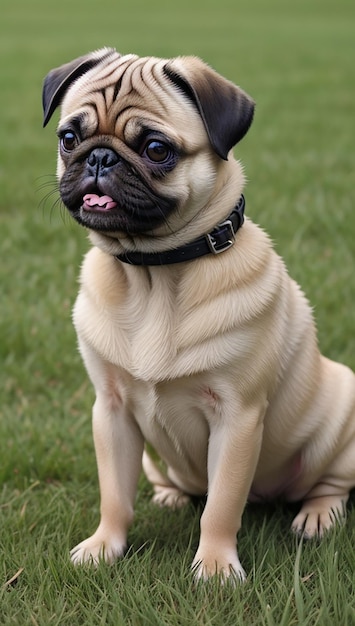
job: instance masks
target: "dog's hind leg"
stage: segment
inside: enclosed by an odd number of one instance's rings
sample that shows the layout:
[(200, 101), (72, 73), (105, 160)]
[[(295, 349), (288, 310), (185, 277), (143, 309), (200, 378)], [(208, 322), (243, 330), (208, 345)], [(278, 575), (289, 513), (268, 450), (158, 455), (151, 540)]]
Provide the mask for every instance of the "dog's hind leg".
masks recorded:
[(305, 538), (320, 538), (337, 523), (342, 522), (346, 514), (346, 504), (348, 500), (350, 491), (355, 485), (355, 380), (354, 373), (346, 367), (322, 357), (324, 372), (323, 407), (327, 402), (329, 416), (315, 444), (310, 444), (304, 469), (304, 475), (312, 480), (309, 474), (309, 470), (314, 464), (314, 460), (321, 451), (327, 450), (329, 465), (324, 468), (321, 476), (316, 476), (313, 485), (303, 498), (303, 504), (299, 513), (292, 523), (292, 530), (298, 534), (304, 534)]
[(142, 462), (144, 472), (148, 480), (152, 483), (154, 490), (154, 495), (151, 501), (160, 506), (166, 506), (174, 509), (183, 507), (190, 501), (190, 497), (180, 489), (160, 470), (147, 451), (148, 450), (144, 450)]

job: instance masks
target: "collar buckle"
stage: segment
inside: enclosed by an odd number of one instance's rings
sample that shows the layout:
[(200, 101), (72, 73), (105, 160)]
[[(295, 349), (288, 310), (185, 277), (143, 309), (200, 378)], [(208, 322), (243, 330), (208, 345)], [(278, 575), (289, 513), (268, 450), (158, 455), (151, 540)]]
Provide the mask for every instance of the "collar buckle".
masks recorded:
[(230, 219), (226, 219), (226, 220), (220, 223), (211, 233), (206, 235), (206, 240), (211, 252), (214, 254), (218, 254), (230, 248), (234, 243), (236, 234), (234, 228), (232, 221)]
[(209, 234), (201, 236), (193, 241), (175, 249), (158, 252), (149, 252), (127, 251), (115, 257), (125, 263), (142, 266), (168, 265), (192, 260), (211, 253), (216, 255), (232, 247), (235, 241), (237, 232), (243, 225), (244, 219), (245, 198), (242, 194), (237, 205), (226, 220), (218, 224)]

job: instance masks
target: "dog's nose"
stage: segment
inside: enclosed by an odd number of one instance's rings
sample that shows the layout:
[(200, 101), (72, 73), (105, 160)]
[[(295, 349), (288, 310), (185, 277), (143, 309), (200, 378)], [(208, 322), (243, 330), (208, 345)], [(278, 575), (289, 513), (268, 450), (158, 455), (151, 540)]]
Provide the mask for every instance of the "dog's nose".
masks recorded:
[(87, 160), (87, 163), (90, 169), (92, 174), (96, 177), (105, 173), (105, 171), (111, 168), (119, 162), (119, 157), (116, 152), (110, 149), (106, 148), (95, 148), (90, 154)]

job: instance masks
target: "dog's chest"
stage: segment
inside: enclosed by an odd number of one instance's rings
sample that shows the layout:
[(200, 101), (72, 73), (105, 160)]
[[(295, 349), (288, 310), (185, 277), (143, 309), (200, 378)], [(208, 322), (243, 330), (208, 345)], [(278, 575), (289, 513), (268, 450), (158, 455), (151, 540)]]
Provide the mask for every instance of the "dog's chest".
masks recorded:
[[(111, 258), (94, 249), (86, 257), (82, 273), (82, 286), (74, 309), (74, 321), (79, 337), (89, 344), (102, 359), (122, 368), (135, 378), (144, 381), (157, 382), (193, 374), (223, 364), (225, 359), (232, 352), (228, 328), (233, 328), (236, 308), (223, 310), (205, 305), (189, 307), (186, 302), (186, 290), (181, 289), (181, 274), (178, 268), (173, 272), (158, 268), (152, 273), (145, 268), (125, 267), (114, 263)], [(243, 352), (245, 340), (236, 341), (234, 336), (234, 351)], [(226, 314), (232, 319), (225, 319)], [(220, 332), (222, 325), (224, 333)]]
[(119, 313), (119, 324), (116, 323), (117, 318), (113, 320), (112, 332), (121, 337), (125, 350), (121, 352), (119, 364), (137, 378), (145, 380), (155, 380), (161, 378), (161, 373), (167, 371), (169, 364), (176, 356), (178, 349), (176, 329), (178, 325), (179, 312), (173, 297), (174, 287), (170, 276), (164, 276), (151, 282), (143, 279), (131, 283), (126, 304)]
[(74, 310), (74, 321), (78, 336), (91, 346), (98, 355), (105, 360), (124, 369), (135, 378), (147, 381), (152, 381), (165, 377), (169, 364), (177, 352), (176, 330), (178, 313), (173, 295), (174, 291), (173, 278), (169, 275), (162, 272), (160, 276), (153, 280), (142, 268), (122, 268), (111, 259), (101, 255), (96, 249), (92, 249), (86, 257), (82, 271), (82, 285)]

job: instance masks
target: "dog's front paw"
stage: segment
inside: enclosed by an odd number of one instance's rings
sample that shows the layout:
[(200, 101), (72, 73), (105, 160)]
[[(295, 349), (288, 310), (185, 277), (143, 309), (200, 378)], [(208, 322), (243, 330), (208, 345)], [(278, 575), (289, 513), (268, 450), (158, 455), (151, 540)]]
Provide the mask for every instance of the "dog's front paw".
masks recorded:
[(291, 528), (297, 535), (303, 535), (305, 539), (322, 538), (326, 532), (330, 530), (336, 522), (343, 520), (345, 516), (345, 507), (346, 499), (338, 496), (323, 496), (312, 498), (305, 501), (299, 513), (293, 521)]
[(94, 534), (80, 543), (72, 549), (70, 553), (71, 559), (74, 565), (80, 565), (87, 564), (97, 566), (100, 561), (102, 560), (110, 564), (125, 554), (127, 550), (126, 542), (122, 540), (119, 536), (107, 533), (103, 533), (99, 528)]
[(218, 576), (223, 584), (227, 582), (234, 584), (244, 582), (246, 578), (245, 572), (240, 563), (236, 550), (232, 549), (221, 551), (217, 553), (213, 550), (204, 551), (199, 548), (195, 556), (192, 566), (193, 573), (196, 581), (206, 581), (214, 576)]

